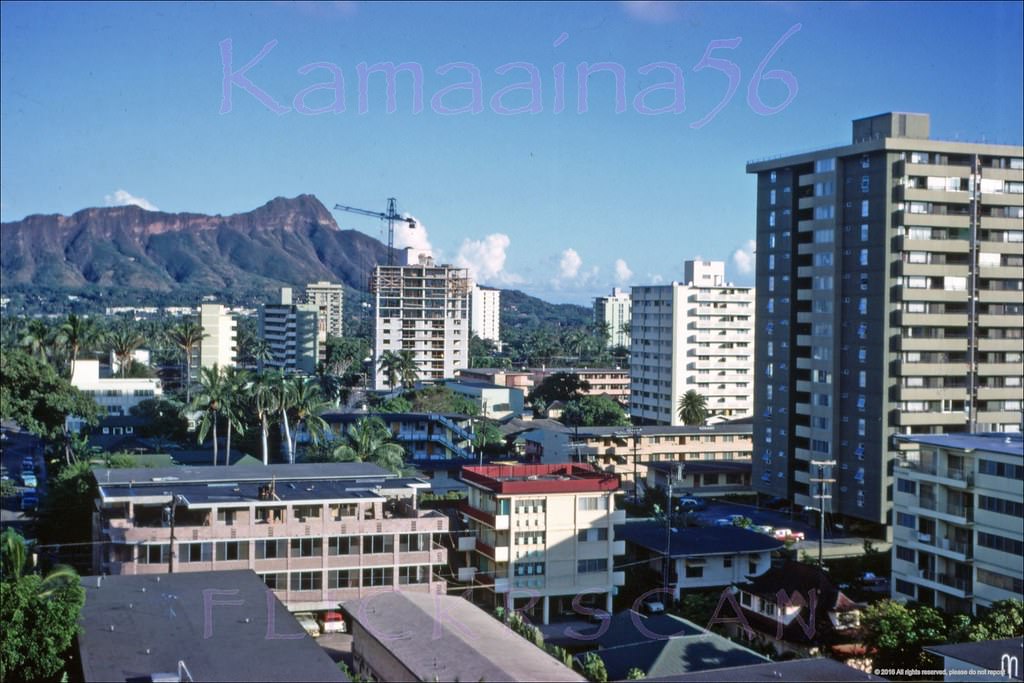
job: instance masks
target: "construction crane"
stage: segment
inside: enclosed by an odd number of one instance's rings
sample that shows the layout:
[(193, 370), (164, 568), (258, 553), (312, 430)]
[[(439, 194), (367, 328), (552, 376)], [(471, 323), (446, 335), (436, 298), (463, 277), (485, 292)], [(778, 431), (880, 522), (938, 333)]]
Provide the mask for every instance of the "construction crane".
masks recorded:
[(382, 213), (336, 204), (333, 210), (343, 211), (376, 218), (387, 222), (388, 232), (388, 245), (387, 262), (389, 266), (394, 265), (394, 229), (395, 221), (405, 221), (411, 228), (415, 228), (417, 222), (413, 218), (400, 215), (397, 211), (396, 198), (388, 198), (386, 212)]

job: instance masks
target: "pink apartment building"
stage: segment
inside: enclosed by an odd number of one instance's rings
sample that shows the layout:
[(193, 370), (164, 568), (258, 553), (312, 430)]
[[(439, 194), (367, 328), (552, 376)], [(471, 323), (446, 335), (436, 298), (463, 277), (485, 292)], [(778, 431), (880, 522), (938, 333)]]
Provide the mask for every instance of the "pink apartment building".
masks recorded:
[(95, 469), (99, 493), (93, 518), (94, 570), (99, 574), (132, 574), (253, 569), (292, 611), (333, 609), (343, 602), (381, 591), (444, 592), (447, 583), (436, 572), (447, 563), (447, 551), (437, 541), (450, 530), (448, 518), (439, 512), (417, 509), (416, 492), (429, 486), (422, 479), (398, 477), (370, 463), (342, 463), (261, 466)]

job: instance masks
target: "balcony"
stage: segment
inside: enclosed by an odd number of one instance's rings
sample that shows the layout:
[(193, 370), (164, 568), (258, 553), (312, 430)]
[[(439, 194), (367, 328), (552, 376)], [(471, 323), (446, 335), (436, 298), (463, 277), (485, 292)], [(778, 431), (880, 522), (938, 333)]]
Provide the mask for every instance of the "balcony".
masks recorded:
[(912, 478), (921, 481), (941, 484), (957, 488), (965, 488), (973, 485), (973, 474), (962, 469), (948, 468), (939, 468), (934, 462), (922, 463), (915, 461), (902, 461), (897, 463), (896, 468), (911, 472), (917, 476), (903, 478)]
[(615, 556), (624, 555), (626, 552), (625, 541), (623, 540), (612, 541), (612, 555)]
[[(936, 584), (934, 587), (947, 593), (952, 592), (960, 597), (970, 597), (972, 590), (972, 584), (970, 579), (959, 578), (945, 573), (938, 573), (932, 570), (919, 570), (920, 578), (929, 583)], [(953, 589), (952, 591), (946, 589)]]
[(457, 543), (457, 550), (463, 552), (470, 552), (476, 549), (476, 536), (469, 535), (459, 537)]
[(921, 425), (956, 425), (965, 424), (967, 420), (966, 414), (962, 411), (944, 412), (930, 412), (926, 411), (918, 412), (903, 412), (897, 411), (897, 422), (900, 426)]
[(461, 582), (473, 582), (477, 571), (477, 567), (459, 567), (457, 571), (457, 580)]

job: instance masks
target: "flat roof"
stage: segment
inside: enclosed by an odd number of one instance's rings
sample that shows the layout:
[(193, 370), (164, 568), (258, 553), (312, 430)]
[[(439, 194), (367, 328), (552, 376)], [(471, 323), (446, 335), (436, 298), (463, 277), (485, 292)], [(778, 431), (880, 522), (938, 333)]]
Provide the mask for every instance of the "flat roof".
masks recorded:
[[(733, 526), (721, 527), (694, 527), (684, 528), (676, 526), (670, 533), (670, 553), (673, 558), (773, 551), (782, 548), (784, 543), (768, 535)], [(660, 522), (630, 522), (625, 524), (615, 526), (615, 539), (621, 539), (660, 554), (664, 554), (666, 546), (666, 526)]]
[[(586, 681), (583, 677), (520, 636), (481, 609), (461, 597), (437, 594), (384, 592), (363, 599), (344, 603), (345, 610), (378, 644), (396, 658), (421, 681)], [(353, 647), (358, 647), (358, 635)]]
[(1024, 457), (1024, 436), (1020, 433), (949, 433), (945, 434), (915, 435), (898, 435), (897, 440), (933, 446), (961, 450), (968, 452), (975, 451), (980, 451), (1013, 456)]
[(327, 654), (304, 630), (258, 576), (250, 570), (191, 572), (160, 575), (123, 575), (80, 578), (87, 595), (80, 617), (81, 630), (78, 639), (84, 681), (148, 681), (155, 672), (177, 673), (181, 661), (195, 681), (348, 681)]
[(862, 671), (830, 658), (815, 658), (726, 667), (662, 677), (647, 678), (648, 681), (658, 681), (742, 683), (762, 681), (801, 681), (815, 682), (822, 681), (883, 681), (887, 680)]
[(724, 422), (703, 426), (673, 426), (661, 425), (630, 427), (579, 427), (580, 436), (611, 437), (631, 439), (634, 431), (641, 437), (690, 435), (711, 434), (752, 434), (753, 425), (751, 420), (735, 420), (737, 421)]
[(178, 466), (158, 468), (98, 468), (94, 470), (98, 483), (105, 485), (128, 485), (139, 486), (178, 483), (254, 481), (268, 481), (273, 478), (280, 480), (324, 479), (397, 478), (393, 473), (374, 464), (352, 462), (348, 463), (327, 463), (255, 466), (240, 465), (228, 468), (208, 466)]
[(501, 494), (513, 494), (591, 492), (612, 491), (619, 487), (619, 476), (594, 469), (589, 466), (567, 463), (565, 464), (529, 464), (474, 466), (463, 467), (461, 477), (463, 481), (480, 486)]
[[(998, 671), (1002, 669), (1004, 664), (1003, 655), (1015, 656), (1017, 663), (1024, 659), (1024, 637), (943, 645), (926, 646), (925, 650), (936, 655), (953, 658), (974, 665), (979, 668)], [(1007, 680), (1022, 680), (1021, 671), (1018, 667), (1015, 677)]]

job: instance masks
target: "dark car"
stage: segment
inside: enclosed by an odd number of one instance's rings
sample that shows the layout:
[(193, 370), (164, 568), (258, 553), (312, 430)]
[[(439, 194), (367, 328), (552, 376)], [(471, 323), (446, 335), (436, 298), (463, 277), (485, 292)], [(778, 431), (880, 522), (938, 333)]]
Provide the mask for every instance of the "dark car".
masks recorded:
[(772, 497), (761, 506), (767, 509), (782, 511), (787, 511), (790, 506), (790, 502), (788, 499), (779, 497)]

